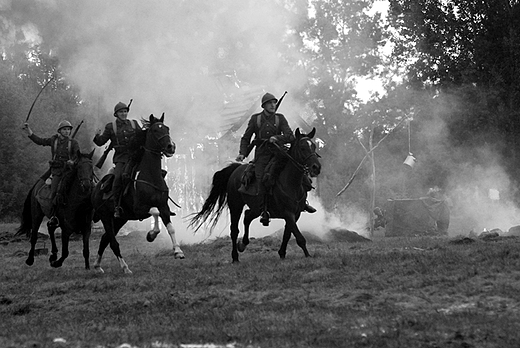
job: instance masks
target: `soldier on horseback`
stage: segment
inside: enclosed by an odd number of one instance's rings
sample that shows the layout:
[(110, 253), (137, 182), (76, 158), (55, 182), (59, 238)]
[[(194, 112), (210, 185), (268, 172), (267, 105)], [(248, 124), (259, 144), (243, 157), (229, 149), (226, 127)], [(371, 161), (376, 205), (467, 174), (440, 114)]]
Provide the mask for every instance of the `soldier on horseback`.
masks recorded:
[[(280, 155), (279, 149), (283, 149), (283, 144), (288, 143), (294, 140), (294, 134), (283, 114), (276, 113), (278, 100), (272, 93), (267, 93), (262, 97), (261, 104), (263, 110), (261, 113), (253, 114), (250, 119), (247, 127), (241, 139), (239, 154), (235, 161), (242, 162), (249, 153), (251, 139), (254, 133), (255, 137), (253, 144), (256, 145), (254, 159), (255, 177), (258, 184), (258, 194), (264, 196), (263, 211), (261, 215), (261, 223), (266, 226), (269, 224), (269, 215), (267, 207), (267, 202), (271, 189), (275, 182), (277, 176), (283, 168), (286, 162), (284, 157)], [(306, 203), (305, 211), (312, 213), (316, 212), (316, 209)], [(307, 178), (309, 182), (311, 178)]]
[[(50, 164), (51, 188), (51, 198), (53, 206), (51, 210), (51, 217), (48, 223), (49, 226), (58, 227), (59, 223), (58, 219), (55, 214), (57, 204), (63, 203), (61, 198), (63, 191), (63, 178), (66, 174), (75, 165), (80, 153), (80, 149), (77, 140), (71, 138), (72, 125), (69, 121), (63, 120), (58, 125), (57, 133), (48, 138), (41, 138), (33, 133), (28, 124), (29, 123), (25, 123), (23, 128), (31, 140), (38, 145), (51, 147), (52, 159), (49, 163)], [(49, 178), (49, 170), (40, 178), (45, 180)]]
[(121, 200), (123, 194), (124, 178), (130, 175), (131, 167), (132, 152), (130, 146), (133, 140), (142, 129), (137, 120), (128, 120), (128, 114), (131, 102), (127, 105), (121, 102), (115, 104), (114, 111), (115, 121), (106, 124), (103, 134), (99, 129), (92, 141), (98, 146), (102, 146), (110, 140), (111, 142), (110, 146), (114, 148), (115, 152), (113, 156), (114, 170), (114, 178), (112, 191), (112, 195), (115, 202), (115, 208), (114, 217), (118, 218), (122, 215)]

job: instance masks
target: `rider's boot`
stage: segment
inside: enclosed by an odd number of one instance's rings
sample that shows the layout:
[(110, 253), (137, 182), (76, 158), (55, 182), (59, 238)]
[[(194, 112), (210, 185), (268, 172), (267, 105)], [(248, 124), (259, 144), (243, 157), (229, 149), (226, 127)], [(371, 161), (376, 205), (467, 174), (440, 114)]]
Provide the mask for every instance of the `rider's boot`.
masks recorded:
[(316, 208), (312, 207), (306, 200), (306, 202), (304, 210), (305, 211), (309, 213), (315, 213), (317, 211)]
[(269, 226), (270, 219), (270, 215), (268, 211), (266, 210), (264, 210), (261, 215), (261, 217), (260, 222), (265, 226)]
[(121, 204), (122, 192), (117, 196), (119, 196), (116, 201), (117, 201), (117, 203), (114, 210), (114, 218), (121, 218), (121, 216), (123, 212), (122, 207), (121, 209)]
[(59, 220), (57, 216), (55, 214), (56, 209), (56, 205), (54, 204), (51, 210), (51, 217), (47, 223), (48, 230), (49, 229), (55, 229), (59, 227)]
[(267, 208), (267, 202), (268, 194), (264, 194), (264, 199), (263, 210), (261, 214), (261, 217), (260, 222), (265, 226), (269, 226), (270, 219), (270, 215)]

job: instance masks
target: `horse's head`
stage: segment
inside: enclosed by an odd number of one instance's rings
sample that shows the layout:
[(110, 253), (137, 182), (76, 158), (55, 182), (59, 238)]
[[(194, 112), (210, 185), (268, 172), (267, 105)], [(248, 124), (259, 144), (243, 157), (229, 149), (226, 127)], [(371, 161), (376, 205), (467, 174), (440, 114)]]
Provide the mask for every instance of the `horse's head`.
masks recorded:
[(164, 112), (160, 119), (153, 116), (153, 113), (149, 118), (147, 131), (146, 148), (151, 151), (159, 153), (167, 157), (171, 157), (175, 153), (176, 147), (175, 143), (171, 139), (169, 132), (169, 127), (163, 123), (164, 119)]
[(81, 153), (76, 166), (77, 178), (79, 181), (80, 188), (83, 193), (89, 193), (93, 185), (93, 181), (94, 175), (92, 158), (94, 153), (93, 149), (89, 154)]
[(298, 127), (295, 132), (295, 140), (291, 147), (291, 151), (292, 155), (296, 161), (302, 165), (308, 172), (311, 177), (315, 177), (319, 175), (321, 170), (321, 164), (318, 159), (320, 156), (316, 152), (316, 146), (312, 139), (314, 137), (316, 130), (314, 127), (310, 133), (306, 134), (300, 132)]

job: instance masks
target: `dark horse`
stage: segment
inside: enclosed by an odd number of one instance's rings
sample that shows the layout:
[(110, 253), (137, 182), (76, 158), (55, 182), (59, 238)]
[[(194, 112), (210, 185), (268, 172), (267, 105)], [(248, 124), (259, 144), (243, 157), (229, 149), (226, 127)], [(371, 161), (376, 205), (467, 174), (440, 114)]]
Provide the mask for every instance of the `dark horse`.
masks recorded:
[[(89, 240), (91, 232), (92, 207), (90, 198), (93, 185), (93, 169), (92, 158), (94, 151), (88, 154), (80, 154), (78, 161), (74, 168), (62, 179), (62, 183), (68, 182), (68, 178), (70, 178), (69, 188), (64, 196), (64, 204), (59, 204), (56, 210), (56, 215), (60, 221), (62, 248), (62, 255), (60, 259), (57, 258), (58, 250), (55, 239), (55, 233), (56, 227), (49, 227), (48, 231), (51, 242), (51, 253), (49, 260), (52, 267), (61, 267), (64, 261), (69, 255), (68, 247), (71, 234), (75, 232), (82, 234), (83, 242), (83, 253), (86, 269), (90, 269), (89, 256)], [(50, 217), (50, 201), (43, 191), (51, 191), (41, 178), (29, 192), (24, 204), (21, 224), (16, 233), (30, 235), (31, 248), (26, 263), (29, 267), (34, 263), (35, 247), (38, 237), (38, 231), (44, 216)]]
[(95, 187), (92, 194), (92, 200), (94, 208), (94, 222), (101, 220), (105, 231), (101, 239), (98, 251), (98, 255), (94, 267), (102, 273), (101, 263), (104, 250), (109, 245), (125, 273), (132, 273), (121, 255), (116, 236), (120, 229), (130, 220), (143, 220), (151, 216), (154, 216), (154, 227), (147, 235), (147, 241), (152, 242), (160, 232), (158, 217), (160, 216), (169, 233), (174, 249), (174, 257), (184, 259), (184, 254), (176, 240), (175, 233), (170, 217), (171, 213), (168, 204), (169, 190), (162, 174), (161, 163), (162, 156), (171, 157), (175, 151), (175, 145), (170, 138), (169, 129), (163, 122), (164, 115), (159, 119), (150, 114), (149, 121), (143, 121), (144, 129), (138, 136), (136, 140), (143, 150), (142, 157), (137, 167), (136, 174), (125, 190), (122, 201), (123, 212), (120, 218), (114, 218), (114, 200), (107, 197), (102, 188), (106, 176)]
[[(290, 144), (290, 148), (286, 155), (289, 160), (287, 164), (280, 174), (273, 189), (272, 196), (269, 200), (268, 209), (271, 217), (285, 219), (285, 226), (282, 243), (278, 253), (282, 260), (286, 255), (286, 249), (292, 233), (306, 256), (310, 256), (306, 246), (306, 241), (296, 224), (306, 203), (307, 193), (302, 186), (303, 176), (309, 174), (314, 177), (320, 173), (321, 167), (316, 150), (316, 146), (311, 140), (315, 134), (315, 128), (308, 134), (302, 134), (298, 128), (295, 132), (295, 140)], [(210, 193), (201, 210), (191, 220), (189, 226), (194, 226), (196, 231), (209, 219), (214, 227), (226, 205), (229, 209), (231, 222), (230, 226), (232, 245), (232, 262), (239, 262), (238, 251), (243, 252), (249, 243), (249, 226), (254, 219), (261, 216), (263, 197), (243, 194), (239, 191), (242, 176), (247, 166), (246, 164), (233, 163), (214, 174)], [(249, 208), (244, 212), (244, 234), (241, 242), (237, 243), (239, 232), (239, 221), (243, 208), (246, 203)]]

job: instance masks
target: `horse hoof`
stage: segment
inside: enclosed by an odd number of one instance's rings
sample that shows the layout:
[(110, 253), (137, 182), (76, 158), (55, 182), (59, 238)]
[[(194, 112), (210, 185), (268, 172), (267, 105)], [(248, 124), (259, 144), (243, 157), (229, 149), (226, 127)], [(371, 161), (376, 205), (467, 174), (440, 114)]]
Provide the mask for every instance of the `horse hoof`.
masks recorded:
[(105, 273), (103, 269), (99, 266), (96, 266), (94, 267), (95, 269), (98, 273), (103, 273), (101, 274)]
[(239, 241), (237, 245), (237, 250), (240, 252), (244, 252), (246, 248), (247, 245), (242, 242), (243, 241)]
[(49, 258), (49, 262), (51, 263), (56, 261), (57, 260), (57, 256), (56, 254), (52, 254)]
[(177, 259), (185, 259), (185, 257), (183, 253), (184, 252), (178, 252), (174, 253), (174, 258)]
[(129, 268), (125, 268), (124, 271), (125, 274), (132, 274), (133, 273)]
[(32, 266), (34, 262), (34, 259), (28, 258), (25, 262), (28, 266)]
[(160, 232), (161, 231), (154, 231), (152, 230), (148, 232), (146, 239), (149, 242), (153, 242), (157, 236)]
[(50, 265), (51, 263), (51, 267), (56, 268), (58, 268), (62, 266), (62, 263), (56, 262), (51, 262)]

